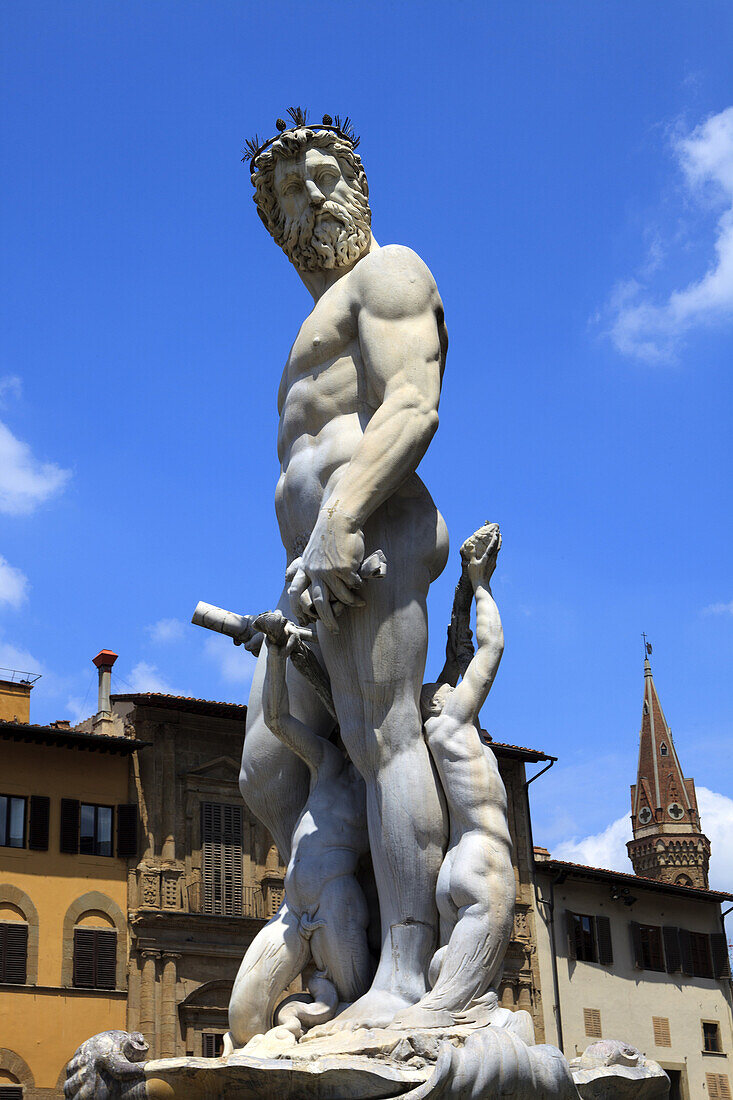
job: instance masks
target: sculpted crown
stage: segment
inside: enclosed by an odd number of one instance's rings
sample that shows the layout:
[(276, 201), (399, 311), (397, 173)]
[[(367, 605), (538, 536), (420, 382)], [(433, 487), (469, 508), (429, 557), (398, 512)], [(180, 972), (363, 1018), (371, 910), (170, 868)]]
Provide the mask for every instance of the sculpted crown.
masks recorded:
[(332, 118), (328, 113), (323, 115), (321, 123), (308, 122), (308, 110), (298, 107), (289, 107), (287, 113), (293, 122), (290, 127), (282, 117), (276, 120), (277, 134), (263, 142), (256, 133), (252, 139), (246, 139), (246, 150), (242, 158), (243, 162), (250, 161), (253, 173), (255, 171), (257, 158), (267, 148), (286, 134), (302, 128), (306, 128), (316, 131), (329, 131), (334, 133), (350, 144), (355, 151), (361, 140), (355, 133), (352, 122), (348, 116), (342, 119), (338, 115)]

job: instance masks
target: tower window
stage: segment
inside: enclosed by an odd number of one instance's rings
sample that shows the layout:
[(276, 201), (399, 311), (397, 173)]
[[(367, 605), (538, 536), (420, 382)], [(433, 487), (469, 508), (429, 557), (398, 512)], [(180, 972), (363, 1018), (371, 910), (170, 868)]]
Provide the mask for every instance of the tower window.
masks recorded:
[(660, 746), (660, 755), (665, 757), (669, 755), (668, 746), (663, 741)]

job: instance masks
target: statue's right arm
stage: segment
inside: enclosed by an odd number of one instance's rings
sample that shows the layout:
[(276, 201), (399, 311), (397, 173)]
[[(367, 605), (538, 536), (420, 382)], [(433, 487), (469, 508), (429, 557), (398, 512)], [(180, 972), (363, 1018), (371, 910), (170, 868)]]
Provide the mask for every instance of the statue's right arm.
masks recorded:
[(461, 723), (475, 721), (494, 681), (504, 649), (503, 629), (499, 612), (488, 583), (479, 580), (474, 586), (476, 605), (476, 634), (477, 650), (461, 681), (448, 698), (443, 713)]

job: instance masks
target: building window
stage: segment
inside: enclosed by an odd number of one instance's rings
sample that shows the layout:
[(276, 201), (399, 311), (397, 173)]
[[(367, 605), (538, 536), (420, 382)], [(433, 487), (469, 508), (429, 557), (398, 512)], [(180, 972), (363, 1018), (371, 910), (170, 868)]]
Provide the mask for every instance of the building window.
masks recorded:
[(731, 1093), (728, 1076), (723, 1074), (706, 1073), (706, 1080), (708, 1091), (708, 1100), (731, 1100)]
[(602, 1038), (601, 1019), (600, 1009), (583, 1008), (585, 1036), (599, 1039)]
[(656, 1017), (652, 1017), (654, 1036), (654, 1042), (656, 1046), (671, 1047), (671, 1040), (670, 1023), (668, 1018)]
[(28, 924), (12, 921), (0, 921), (0, 982), (10, 984), (26, 984), (27, 975)]
[(205, 802), (201, 806), (203, 913), (243, 916), (243, 806)]
[(719, 1022), (715, 1021), (702, 1021), (703, 1045), (704, 1052), (709, 1053), (722, 1053), (722, 1047)]
[(23, 1086), (17, 1085), (0, 1084), (0, 1100), (23, 1100)]
[(637, 968), (654, 971), (665, 971), (665, 961), (663, 945), (662, 931), (660, 927), (639, 924), (635, 922), (630, 923), (635, 962)]
[(86, 927), (82, 928), (76, 927), (74, 931), (73, 964), (73, 986), (78, 988), (115, 989), (116, 979), (117, 932), (110, 930)]
[(698, 977), (709, 978), (713, 977), (709, 938), (706, 934), (690, 932), (690, 949), (692, 965), (692, 974)]
[(0, 846), (4, 846), (16, 848), (24, 848), (25, 844), (26, 798), (8, 795), (0, 795)]
[(576, 914), (568, 910), (566, 916), (569, 954), (571, 958), (603, 965), (612, 965), (613, 955), (609, 918), (599, 915)]
[(202, 1034), (202, 1056), (206, 1058), (217, 1058), (221, 1056), (223, 1049), (224, 1033), (220, 1032), (207, 1032)]
[(80, 853), (107, 856), (113, 856), (112, 836), (113, 820), (113, 808), (109, 806), (81, 803), (80, 808), (79, 849)]
[(664, 757), (668, 756), (668, 747), (663, 741), (660, 746), (660, 755)]

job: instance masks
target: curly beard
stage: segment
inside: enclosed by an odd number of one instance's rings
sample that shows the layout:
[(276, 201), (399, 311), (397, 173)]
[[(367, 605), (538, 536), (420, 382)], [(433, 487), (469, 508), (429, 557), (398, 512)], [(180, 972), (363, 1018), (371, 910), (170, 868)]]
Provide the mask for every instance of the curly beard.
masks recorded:
[(310, 272), (341, 267), (354, 262), (368, 249), (371, 237), (368, 202), (359, 190), (351, 190), (352, 200), (344, 204), (327, 199), (317, 211), (310, 208), (298, 219), (285, 217), (274, 237), (297, 269)]

